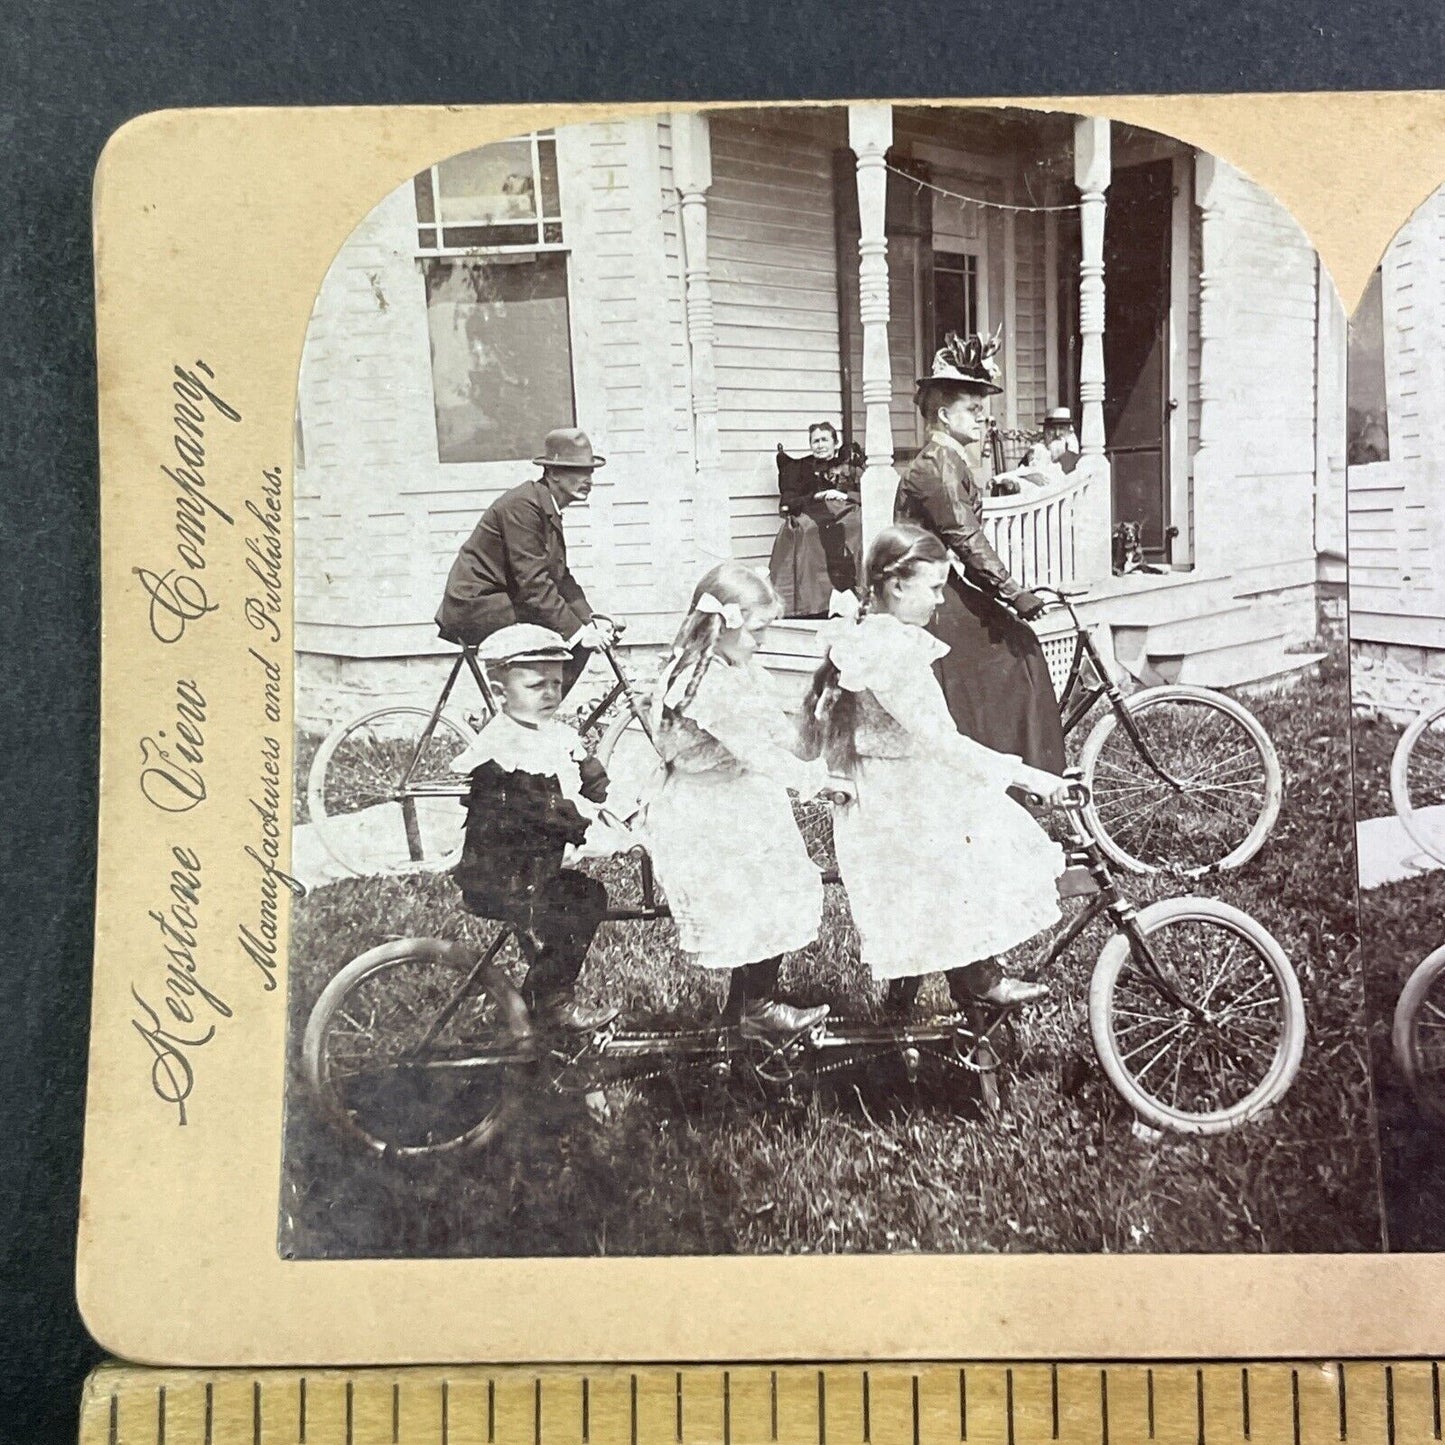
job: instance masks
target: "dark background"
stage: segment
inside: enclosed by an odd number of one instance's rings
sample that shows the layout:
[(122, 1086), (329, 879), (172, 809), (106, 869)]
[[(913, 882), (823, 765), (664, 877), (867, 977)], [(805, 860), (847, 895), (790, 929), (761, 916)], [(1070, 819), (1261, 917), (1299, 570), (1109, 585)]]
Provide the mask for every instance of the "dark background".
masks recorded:
[(6, 636), (0, 654), (4, 769), (0, 829), (7, 926), (0, 1070), (6, 1165), (0, 1183), (0, 1441), (74, 1441), (79, 1380), (97, 1357), (74, 1314), (72, 1277), (91, 950), (98, 670), (96, 442), (90, 218), (90, 176), (106, 136), (131, 116), (160, 107), (596, 100), (739, 99), (1431, 87), (1445, 84), (1445, 16), (1436, 0), (1358, 2), (1101, 0), (1022, 4), (953, 0), (939, 4), (751, 1), (682, 5), (665, 0), (436, 4), (431, 0), (255, 0), (234, 10), (141, 0), (14, 0), (0, 8), (0, 571)]

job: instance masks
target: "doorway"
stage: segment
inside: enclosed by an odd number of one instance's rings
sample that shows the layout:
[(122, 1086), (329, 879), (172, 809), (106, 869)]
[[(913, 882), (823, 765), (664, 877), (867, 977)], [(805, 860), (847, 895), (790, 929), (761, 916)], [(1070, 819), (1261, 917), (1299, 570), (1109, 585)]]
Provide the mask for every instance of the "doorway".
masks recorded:
[(1109, 188), (1104, 243), (1106, 293), (1104, 347), (1106, 394), (1104, 403), (1105, 449), (1111, 466), (1113, 523), (1138, 522), (1145, 556), (1154, 561), (1172, 561), (1172, 543), (1177, 532), (1172, 518), (1169, 452), (1170, 416), (1174, 408), (1169, 389), (1172, 225), (1175, 183), (1173, 161), (1166, 159), (1116, 169)]

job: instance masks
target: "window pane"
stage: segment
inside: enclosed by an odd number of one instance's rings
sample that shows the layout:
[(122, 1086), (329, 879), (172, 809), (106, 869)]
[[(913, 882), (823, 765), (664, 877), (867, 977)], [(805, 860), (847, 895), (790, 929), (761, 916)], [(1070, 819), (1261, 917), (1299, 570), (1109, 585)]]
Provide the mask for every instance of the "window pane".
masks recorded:
[(444, 223), (488, 224), (527, 219), (536, 216), (535, 190), (531, 141), (525, 140), (495, 144), (452, 157), (437, 165), (440, 219)]
[(1349, 325), (1348, 366), (1348, 434), (1347, 459), (1350, 466), (1389, 460), (1388, 416), (1384, 360), (1384, 338), (1381, 271), (1377, 268)]
[(414, 177), (414, 190), (418, 223), (427, 224), (435, 220), (432, 186), (432, 179), (430, 171), (425, 171)]
[(431, 250), (437, 247), (437, 234), (436, 229), (431, 227), (418, 229), (418, 248)]
[(545, 139), (538, 142), (542, 215), (549, 217), (560, 216), (560, 202), (555, 140)]
[(935, 334), (933, 340), (934, 351), (942, 346), (947, 333), (951, 331), (966, 336), (977, 331), (977, 287), (976, 258), (968, 253), (934, 252), (934, 269)]
[(425, 269), (439, 455), (442, 462), (483, 462), (532, 458), (548, 430), (575, 422), (564, 256), (547, 254), (524, 258), (426, 262)]
[(534, 247), (538, 242), (538, 228), (534, 222), (523, 225), (471, 226), (448, 226), (443, 231), (444, 246), (455, 248), (476, 248), (510, 246), (521, 246)]

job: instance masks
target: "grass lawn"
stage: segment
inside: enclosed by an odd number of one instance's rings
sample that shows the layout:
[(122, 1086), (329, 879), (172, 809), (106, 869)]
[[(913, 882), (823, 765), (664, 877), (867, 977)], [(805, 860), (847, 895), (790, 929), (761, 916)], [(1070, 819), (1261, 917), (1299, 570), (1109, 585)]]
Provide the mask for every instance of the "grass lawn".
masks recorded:
[[(830, 1077), (831, 1087), (788, 1107), (765, 1105), (744, 1088), (667, 1075), (610, 1091), (611, 1120), (596, 1124), (578, 1100), (540, 1106), (486, 1151), (403, 1170), (372, 1161), (321, 1125), (294, 1073), (303, 1023), (322, 987), (353, 956), (389, 938), (426, 934), (480, 940), (488, 926), (464, 914), (448, 877), (347, 881), (318, 889), (293, 908), (290, 984), (294, 1082), (288, 1096), (280, 1240), (287, 1257), (663, 1254), (871, 1251), (1337, 1251), (1378, 1249), (1380, 1228), (1356, 938), (1346, 679), (1339, 661), (1288, 695), (1250, 703), (1273, 736), (1286, 770), (1285, 808), (1265, 851), (1245, 869), (1199, 887), (1254, 914), (1280, 940), (1300, 976), (1310, 1026), (1303, 1066), (1291, 1092), (1270, 1115), (1225, 1138), (1142, 1141), (1091, 1054), (1085, 1003), (1089, 973), (1104, 936), (1097, 924), (1053, 976), (1054, 996), (1020, 1021), (1020, 1055), (1009, 1072), (1002, 1116), (984, 1113), (963, 1074), (909, 1086), (896, 1068)], [(701, 1022), (717, 1010), (721, 982), (690, 966), (674, 947), (670, 923), (604, 925), (583, 976), (584, 996), (621, 1006), (628, 1021)], [(796, 1001), (828, 1001), (841, 1016), (873, 1012), (881, 992), (862, 971), (844, 895), (831, 888), (821, 942), (787, 962), (783, 991)], [(1138, 903), (1182, 891), (1167, 880), (1126, 880)]]
[[(1390, 1248), (1398, 1250), (1440, 1251), (1445, 1248), (1445, 1128), (1429, 1120), (1417, 1107), (1396, 1064), (1391, 1047), (1392, 1018), (1399, 994), (1414, 967), (1445, 941), (1445, 871), (1438, 871), (1360, 893), (1360, 918), (1371, 1053), (1380, 1136), (1381, 1166)], [(1384, 720), (1355, 718), (1356, 805), (1360, 819), (1388, 816), (1392, 810), (1388, 784), (1390, 760), (1404, 727)]]

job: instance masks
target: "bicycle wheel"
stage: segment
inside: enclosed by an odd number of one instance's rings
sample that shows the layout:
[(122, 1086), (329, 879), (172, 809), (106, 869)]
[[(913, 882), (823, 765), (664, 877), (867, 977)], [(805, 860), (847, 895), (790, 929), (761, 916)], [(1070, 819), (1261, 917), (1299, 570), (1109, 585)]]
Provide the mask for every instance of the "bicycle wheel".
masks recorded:
[[(1124, 700), (1127, 722), (1111, 709), (1093, 728), (1082, 750), (1080, 764), (1092, 797), (1083, 817), (1105, 854), (1120, 866), (1136, 873), (1172, 871), (1191, 876), (1237, 867), (1255, 856), (1277, 819), (1282, 801), (1282, 769), (1269, 735), (1249, 711), (1230, 697), (1202, 688), (1172, 684), (1142, 691)], [(1150, 767), (1144, 748), (1167, 778)]]
[(527, 1012), (519, 995), (499, 968), (489, 967), (430, 1042), (426, 1037), (476, 964), (475, 952), (465, 945), (434, 939), (406, 939), (382, 945), (356, 958), (329, 982), (310, 1014), (302, 1043), (303, 1075), (323, 1115), (341, 1131), (376, 1154), (393, 1159), (412, 1159), (481, 1146), (498, 1136), (520, 1102), (526, 1075)]
[(1392, 1041), (1397, 1062), (1421, 1108), (1439, 1122), (1445, 1122), (1445, 945), (1431, 952), (1414, 970), (1401, 993), (1394, 1014)]
[(1411, 840), (1434, 859), (1445, 863), (1445, 706), (1424, 712), (1411, 723), (1396, 746), (1391, 765), (1390, 786), (1393, 805)]
[(450, 762), (475, 741), (473, 732), (452, 718), (442, 714), (423, 745), (423, 736), (432, 716), (429, 710), (402, 706), (379, 709), (335, 728), (322, 743), (313, 760), (308, 779), (308, 812), (328, 853), (342, 866), (361, 876), (441, 869), (455, 864), (461, 853), (464, 817), (457, 794), (426, 795), (427, 786), (464, 789), (466, 781), (450, 771)]
[(661, 762), (655, 747), (633, 713), (628, 709), (619, 714), (608, 726), (598, 746), (597, 757), (608, 773), (608, 792), (605, 807), (624, 820), (631, 816), (649, 791), (659, 772)]
[(1187, 1134), (1218, 1135), (1242, 1126), (1278, 1101), (1292, 1084), (1300, 1065), (1307, 1026), (1298, 979), (1281, 948), (1263, 926), (1242, 911), (1214, 900), (1182, 897), (1145, 908), (1137, 919), (1160, 973), (1178, 998), (1172, 1001), (1133, 957), (1128, 937), (1118, 933), (1107, 942), (1094, 969), (1089, 990), (1089, 1023), (1096, 1051), (1108, 1077), (1141, 1119), (1158, 1128)]

